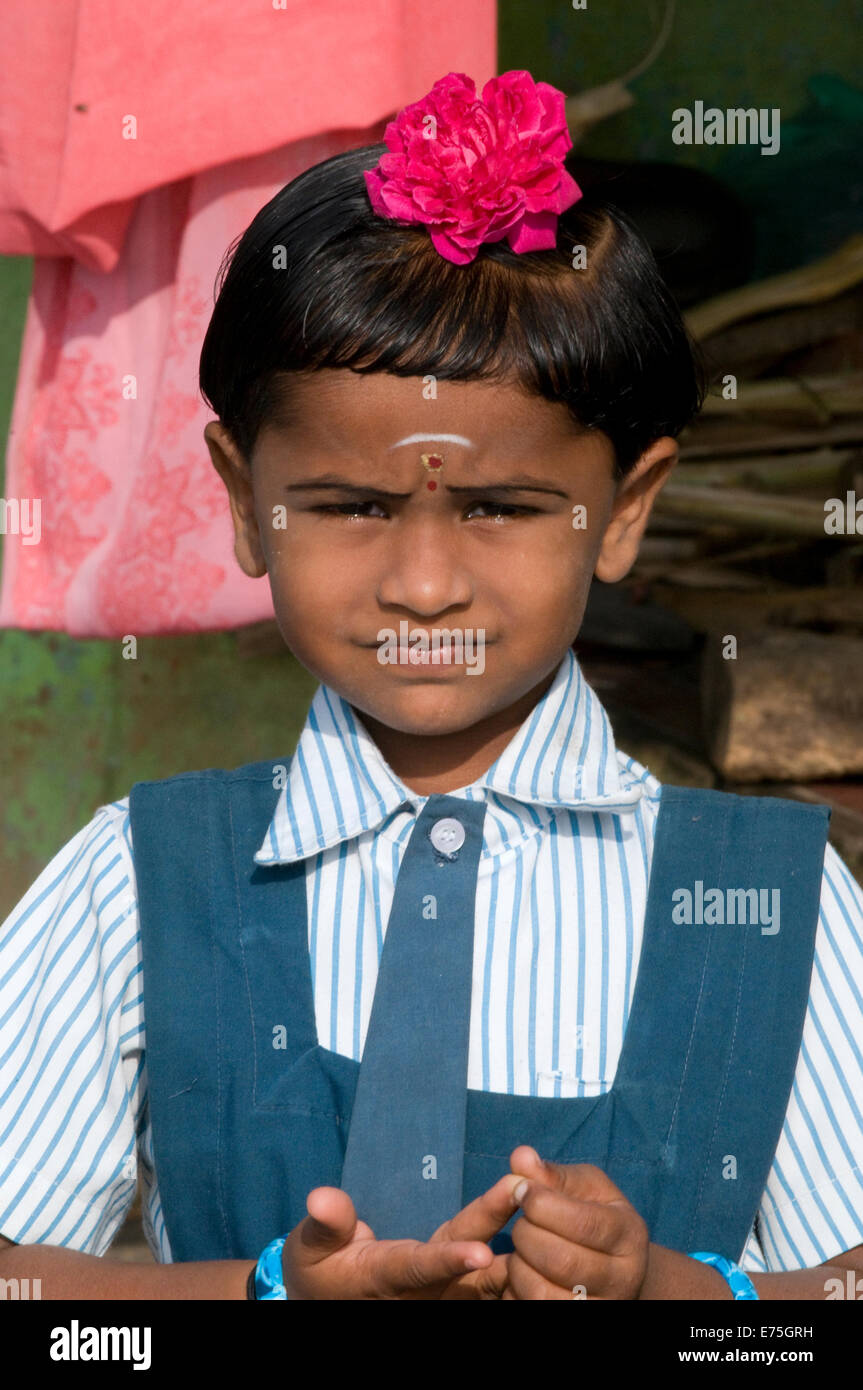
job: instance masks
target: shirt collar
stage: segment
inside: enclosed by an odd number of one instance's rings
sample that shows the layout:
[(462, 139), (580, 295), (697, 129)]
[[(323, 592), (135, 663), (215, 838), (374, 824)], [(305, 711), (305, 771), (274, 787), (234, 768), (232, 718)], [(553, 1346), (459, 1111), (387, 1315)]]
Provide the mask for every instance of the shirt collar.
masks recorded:
[[(259, 864), (287, 863), (302, 859), (381, 826), (394, 812), (407, 805), (417, 814), (428, 799), (409, 789), (391, 769), (353, 708), (331, 688), (321, 684), (315, 693), (268, 830), (254, 860)], [(520, 803), (583, 810), (630, 812), (643, 796), (643, 781), (620, 770), (610, 722), (602, 704), (585, 679), (573, 651), (568, 649), (550, 686), (494, 764), (467, 789), (474, 797), (483, 791)]]

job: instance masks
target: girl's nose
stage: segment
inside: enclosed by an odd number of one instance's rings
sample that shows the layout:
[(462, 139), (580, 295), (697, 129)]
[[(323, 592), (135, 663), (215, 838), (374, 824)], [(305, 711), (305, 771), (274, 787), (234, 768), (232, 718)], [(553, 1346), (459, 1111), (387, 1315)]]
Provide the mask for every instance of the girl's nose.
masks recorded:
[(424, 518), (413, 525), (406, 525), (396, 530), (389, 545), (377, 588), (377, 598), (383, 606), (396, 608), (424, 617), (432, 617), (456, 606), (468, 606), (474, 597), (474, 583), (460, 553), (460, 548), (451, 536), (444, 538), (445, 526), (437, 519)]

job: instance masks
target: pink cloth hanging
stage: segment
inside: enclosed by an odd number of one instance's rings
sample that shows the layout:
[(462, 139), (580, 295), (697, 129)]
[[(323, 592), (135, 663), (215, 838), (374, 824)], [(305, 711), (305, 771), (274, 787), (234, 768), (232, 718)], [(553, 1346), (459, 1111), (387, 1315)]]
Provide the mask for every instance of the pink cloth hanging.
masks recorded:
[[(201, 431), (212, 414), (197, 394), (197, 364), (222, 254), (264, 203), (301, 170), (340, 151), (381, 139), (387, 118), (450, 70), (467, 72), (481, 85), (496, 71), (495, 1), (375, 0), (358, 7), (353, 0), (285, 0), (284, 9), (244, 0), (201, 6), (188, 0), (81, 0), (58, 10), (50, 0), (32, 0), (0, 20), (0, 47), (17, 65), (0, 120), (0, 253), (36, 255), (7, 454), (5, 498), (30, 499), (30, 525), (4, 537), (0, 626), (63, 630), (83, 638), (225, 629), (273, 615), (268, 582), (246, 578), (236, 564), (226, 493), (209, 460)], [(122, 140), (119, 126), (129, 114), (137, 118), (137, 140)]]

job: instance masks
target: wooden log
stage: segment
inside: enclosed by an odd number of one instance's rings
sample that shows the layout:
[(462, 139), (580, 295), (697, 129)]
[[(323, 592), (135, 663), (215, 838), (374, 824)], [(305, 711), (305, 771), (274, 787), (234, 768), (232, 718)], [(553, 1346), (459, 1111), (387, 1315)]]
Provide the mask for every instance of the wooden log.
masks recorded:
[(696, 339), (704, 339), (731, 323), (756, 315), (801, 304), (815, 303), (835, 296), (863, 281), (863, 235), (855, 234), (849, 238), (832, 254), (787, 272), (752, 283), (713, 298), (691, 309), (684, 316), (689, 330)]
[(744, 593), (763, 591), (764, 581), (758, 576), (704, 560), (671, 564), (666, 561), (652, 561), (648, 555), (644, 560), (640, 551), (635, 570), (636, 578), (647, 580), (652, 584), (662, 580), (669, 586), (704, 593), (736, 591)]
[[(811, 342), (791, 351), (781, 359), (781, 370), (784, 374), (794, 377), (806, 377), (841, 371), (863, 371), (863, 285), (857, 289), (860, 308), (859, 322), (854, 328), (820, 340)], [(775, 360), (771, 363), (762, 363), (739, 373), (748, 377), (762, 377), (770, 368), (779, 369), (780, 362)]]
[(775, 455), (756, 455), (678, 464), (672, 476), (673, 483), (715, 486), (764, 488), (771, 492), (798, 491), (809, 486), (827, 486), (838, 491), (845, 486), (844, 480), (849, 465), (860, 456), (860, 450), (852, 448), (841, 449), (829, 447)]
[[(737, 570), (741, 565), (750, 565), (754, 561), (761, 562), (789, 555), (799, 556), (802, 548), (798, 538), (774, 539), (753, 542), (750, 538), (745, 544), (743, 538), (735, 532), (730, 543), (714, 543), (708, 553), (720, 568), (726, 572)], [(763, 571), (759, 567), (759, 578)]]
[(681, 563), (694, 562), (701, 556), (701, 549), (697, 538), (693, 536), (672, 536), (647, 534), (641, 540), (637, 561), (637, 566), (658, 567), (663, 570)]
[(703, 346), (710, 372), (733, 370), (738, 377), (759, 377), (767, 370), (781, 366), (787, 372), (789, 363), (800, 363), (799, 370), (805, 371), (802, 362), (832, 362), (846, 369), (861, 365), (860, 340), (863, 329), (863, 289), (856, 285), (852, 290), (817, 305), (805, 305), (745, 320), (714, 333)]
[(715, 633), (706, 643), (702, 659), (701, 688), (705, 741), (711, 761), (723, 777), (741, 782), (772, 781), (803, 781), (863, 774), (863, 638), (741, 627), (733, 632), (737, 640), (737, 659), (724, 659), (725, 634)]
[(683, 431), (680, 437), (680, 460), (685, 461), (755, 454), (773, 454), (787, 450), (801, 450), (837, 444), (863, 444), (863, 413), (816, 429), (804, 429), (799, 426), (778, 428), (775, 422), (736, 418), (700, 417)]
[(736, 398), (726, 399), (720, 394), (710, 394), (704, 400), (701, 413), (705, 416), (739, 416), (746, 413), (788, 412), (802, 415), (816, 423), (828, 422), (835, 415), (853, 415), (860, 411), (863, 400), (863, 372), (842, 372), (809, 377), (779, 376), (762, 380), (738, 380)]
[[(776, 534), (823, 539), (826, 535), (824, 504), (818, 501), (790, 496), (778, 496), (741, 489), (700, 487), (683, 484), (668, 483), (658, 495), (653, 510), (659, 515), (673, 515), (690, 518), (694, 526), (706, 524), (726, 525), (761, 534)], [(859, 537), (851, 533), (841, 533), (831, 539), (842, 541), (859, 541)]]

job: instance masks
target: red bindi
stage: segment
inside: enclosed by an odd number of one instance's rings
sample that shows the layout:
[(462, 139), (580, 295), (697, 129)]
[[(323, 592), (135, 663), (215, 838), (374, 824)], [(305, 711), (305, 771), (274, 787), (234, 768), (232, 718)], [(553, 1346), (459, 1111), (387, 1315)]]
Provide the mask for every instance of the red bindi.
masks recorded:
[[(426, 470), (430, 472), (437, 472), (443, 467), (444, 460), (442, 455), (436, 453), (428, 454), (423, 453), (421, 456), (421, 461)], [(437, 482), (430, 479), (427, 483), (428, 490), (435, 490), (437, 486)]]

